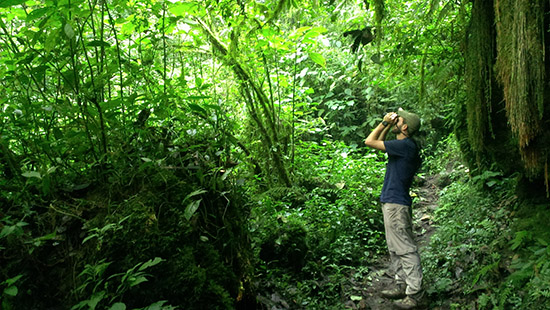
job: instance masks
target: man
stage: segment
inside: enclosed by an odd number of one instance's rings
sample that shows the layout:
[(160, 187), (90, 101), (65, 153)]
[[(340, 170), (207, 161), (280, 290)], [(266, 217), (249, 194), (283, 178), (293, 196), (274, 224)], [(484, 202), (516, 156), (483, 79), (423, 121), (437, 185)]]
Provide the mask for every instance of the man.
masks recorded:
[[(420, 120), (417, 115), (400, 109), (397, 113), (392, 112), (385, 115), (382, 122), (373, 130), (365, 140), (365, 144), (370, 147), (387, 152), (388, 160), (382, 191), (380, 199), (382, 203), (386, 239), (391, 261), (390, 269), (395, 272), (395, 288), (381, 291), (383, 297), (391, 299), (401, 299), (395, 302), (395, 306), (400, 309), (412, 309), (416, 307), (423, 294), (422, 287), (422, 272), (419, 254), (412, 230), (411, 208), (412, 202), (409, 191), (414, 176), (420, 165), (419, 151), (417, 145), (411, 138), (420, 128)], [(396, 134), (396, 140), (385, 141), (385, 137), (391, 127), (391, 132)]]

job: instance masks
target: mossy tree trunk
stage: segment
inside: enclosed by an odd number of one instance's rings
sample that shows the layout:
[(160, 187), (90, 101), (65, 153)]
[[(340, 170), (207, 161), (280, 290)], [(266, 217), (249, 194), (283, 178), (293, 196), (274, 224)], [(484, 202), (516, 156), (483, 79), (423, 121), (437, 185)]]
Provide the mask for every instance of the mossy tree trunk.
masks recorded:
[(482, 170), (495, 165), (508, 173), (519, 172), (533, 179), (544, 179), (548, 189), (548, 157), (550, 150), (550, 122), (546, 121), (549, 112), (546, 86), (550, 81), (546, 73), (549, 66), (549, 59), (545, 50), (549, 45), (549, 21), (547, 17), (550, 7), (548, 1), (509, 0), (479, 1), (474, 1), (470, 25), (466, 40), (466, 91), (468, 95), (464, 110), (466, 126), (457, 126), (462, 129), (458, 136), (467, 136), (469, 144), (468, 148), (472, 155), (472, 163)]

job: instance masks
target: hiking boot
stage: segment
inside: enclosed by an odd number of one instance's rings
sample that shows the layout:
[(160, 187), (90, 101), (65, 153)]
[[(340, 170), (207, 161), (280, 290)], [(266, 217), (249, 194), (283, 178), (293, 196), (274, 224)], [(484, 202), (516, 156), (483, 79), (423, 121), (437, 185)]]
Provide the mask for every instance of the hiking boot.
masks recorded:
[(405, 289), (406, 291), (406, 285), (402, 284), (396, 284), (394, 288), (380, 291), (380, 294), (382, 297), (390, 299), (398, 299), (402, 298), (406, 296)]
[(412, 296), (408, 296), (403, 299), (394, 302), (394, 306), (399, 309), (415, 309), (418, 305), (418, 301), (411, 297)]

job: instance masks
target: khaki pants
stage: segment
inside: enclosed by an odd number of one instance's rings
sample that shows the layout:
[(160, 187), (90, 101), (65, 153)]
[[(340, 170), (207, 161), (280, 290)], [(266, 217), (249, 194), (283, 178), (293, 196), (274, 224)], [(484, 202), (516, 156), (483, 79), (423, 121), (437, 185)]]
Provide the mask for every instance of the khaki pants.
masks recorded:
[(391, 261), (390, 270), (395, 273), (397, 283), (403, 283), (407, 284), (406, 295), (413, 295), (421, 292), (422, 278), (422, 271), (420, 259), (412, 230), (412, 221), (409, 206), (397, 204), (387, 203), (382, 206), (384, 219), (385, 233)]

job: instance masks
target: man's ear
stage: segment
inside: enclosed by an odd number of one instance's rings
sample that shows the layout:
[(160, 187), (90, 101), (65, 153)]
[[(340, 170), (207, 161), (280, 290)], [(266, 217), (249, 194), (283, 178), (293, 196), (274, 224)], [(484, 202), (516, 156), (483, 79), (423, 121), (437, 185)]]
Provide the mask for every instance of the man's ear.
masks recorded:
[(401, 131), (407, 131), (408, 127), (408, 125), (407, 124), (403, 124), (401, 128)]

